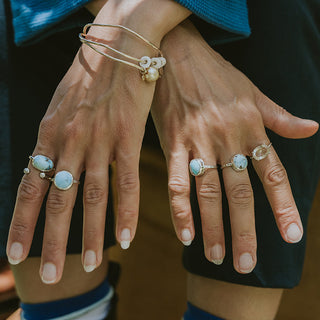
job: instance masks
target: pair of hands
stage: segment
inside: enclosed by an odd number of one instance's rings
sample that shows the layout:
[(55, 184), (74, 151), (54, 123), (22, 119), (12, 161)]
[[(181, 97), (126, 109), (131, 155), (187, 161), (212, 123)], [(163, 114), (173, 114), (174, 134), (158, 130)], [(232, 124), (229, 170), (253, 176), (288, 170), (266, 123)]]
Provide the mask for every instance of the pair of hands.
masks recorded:
[[(190, 244), (194, 236), (194, 229), (189, 199), (189, 182), (188, 163), (193, 158), (202, 158), (207, 163), (227, 163), (235, 153), (249, 154), (257, 145), (268, 142), (263, 125), (286, 137), (299, 138), (310, 136), (317, 131), (318, 125), (312, 121), (299, 119), (287, 113), (267, 98), (242, 74), (209, 47), (190, 23), (184, 23), (173, 30), (163, 39), (162, 50), (168, 62), (163, 78), (157, 82), (157, 86), (143, 82), (136, 70), (108, 60), (85, 47), (81, 48), (71, 67), (57, 89), (40, 126), (38, 140), (33, 155), (43, 154), (51, 158), (56, 166), (56, 171), (69, 170), (77, 180), (85, 170), (84, 195), (83, 265), (86, 271), (92, 271), (102, 262), (105, 216), (107, 202), (109, 164), (115, 160), (117, 167), (116, 174), (118, 201), (116, 236), (123, 248), (127, 248), (135, 235), (138, 216), (139, 198), (139, 156), (147, 117), (153, 100), (152, 113), (167, 161), (169, 173), (169, 191), (173, 220), (178, 238), (186, 244)], [(251, 272), (256, 262), (256, 244), (252, 190), (247, 172), (236, 173), (229, 167), (222, 172), (230, 208), (235, 270), (244, 273)], [(51, 185), (48, 195), (40, 274), (44, 283), (55, 283), (59, 281), (63, 270), (70, 220), (77, 190), (75, 183), (70, 190), (62, 191)], [(48, 181), (39, 178), (39, 172), (31, 168), (30, 174), (24, 176), (19, 187), (15, 209), (9, 235), (7, 250), (10, 262), (15, 264), (24, 260), (28, 255), (38, 214), (45, 195), (50, 187)], [(302, 226), (285, 171), (273, 149), (271, 153), (264, 161), (253, 163), (263, 183), (283, 238), (289, 242), (297, 242), (302, 236)], [(225, 253), (222, 219), (220, 182), (216, 170), (210, 170), (204, 176), (196, 178), (197, 191), (201, 214), (206, 257), (215, 263), (220, 264)], [(110, 1), (96, 22), (125, 24), (126, 20), (114, 21), (121, 15), (111, 14), (127, 1)], [(120, 42), (116, 33), (108, 40), (133, 55), (144, 56), (147, 49), (136, 44)], [(149, 38), (158, 44), (162, 37), (150, 33)], [(189, 14), (182, 12), (178, 20), (182, 20)], [(139, 26), (126, 25), (139, 32)], [(145, 2), (140, 0), (138, 12)]]

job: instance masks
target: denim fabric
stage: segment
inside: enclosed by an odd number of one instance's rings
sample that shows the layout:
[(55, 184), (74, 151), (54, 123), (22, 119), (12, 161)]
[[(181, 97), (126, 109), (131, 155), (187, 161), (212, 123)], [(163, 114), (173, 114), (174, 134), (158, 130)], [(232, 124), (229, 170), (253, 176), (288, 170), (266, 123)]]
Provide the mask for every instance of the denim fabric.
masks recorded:
[(76, 0), (68, 1), (52, 0), (48, 1), (30, 0), (10, 0), (12, 9), (15, 43), (19, 45), (28, 41), (33, 38), (42, 34), (45, 30), (53, 27), (63, 20), (68, 16), (76, 11), (91, 0)]
[[(48, 35), (47, 32), (61, 22), (67, 17), (91, 0), (80, 0), (66, 1), (52, 0), (48, 1), (28, 0), (10, 0), (13, 14), (13, 21), (15, 36), (15, 43), (19, 45), (27, 44), (36, 37), (38, 39)], [(251, 33), (248, 21), (248, 16), (246, 0), (175, 0), (180, 4), (191, 10), (195, 15), (209, 23), (208, 25), (209, 29), (211, 24), (218, 27), (219, 38), (237, 38), (247, 36)]]

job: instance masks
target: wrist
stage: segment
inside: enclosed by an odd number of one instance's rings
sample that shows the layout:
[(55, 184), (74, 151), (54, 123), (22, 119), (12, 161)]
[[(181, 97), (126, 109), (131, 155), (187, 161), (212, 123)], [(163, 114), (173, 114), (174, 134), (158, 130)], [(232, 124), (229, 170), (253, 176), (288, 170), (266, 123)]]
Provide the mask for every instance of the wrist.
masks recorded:
[(189, 16), (191, 12), (177, 3), (171, 0), (109, 0), (102, 8), (96, 18), (94, 23), (111, 24), (120, 24), (132, 29), (143, 36), (150, 41), (159, 46), (162, 39), (169, 31)]

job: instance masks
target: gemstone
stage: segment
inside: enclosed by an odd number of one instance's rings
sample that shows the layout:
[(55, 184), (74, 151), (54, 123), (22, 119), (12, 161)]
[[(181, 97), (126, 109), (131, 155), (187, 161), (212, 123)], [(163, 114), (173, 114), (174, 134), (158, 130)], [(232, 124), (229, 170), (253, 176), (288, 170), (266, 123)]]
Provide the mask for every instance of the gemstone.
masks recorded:
[(238, 154), (234, 156), (232, 160), (232, 166), (235, 171), (241, 171), (245, 170), (248, 164), (248, 161), (246, 157), (242, 154)]
[(263, 159), (267, 157), (270, 152), (270, 146), (272, 145), (267, 146), (266, 144), (261, 144), (263, 145), (258, 146), (253, 150), (252, 154), (252, 158), (258, 161)]
[(202, 159), (194, 159), (192, 160), (191, 160), (189, 165), (190, 173), (194, 176), (198, 176), (204, 173), (204, 164)]
[(47, 157), (42, 155), (36, 155), (35, 157), (31, 158), (33, 167), (39, 170), (39, 171), (48, 172), (52, 170), (53, 170), (54, 166), (53, 161)]
[(66, 190), (70, 189), (74, 182), (74, 181), (73, 177), (71, 173), (67, 171), (61, 171), (57, 173), (56, 174), (54, 178), (54, 183), (57, 188), (61, 190)]

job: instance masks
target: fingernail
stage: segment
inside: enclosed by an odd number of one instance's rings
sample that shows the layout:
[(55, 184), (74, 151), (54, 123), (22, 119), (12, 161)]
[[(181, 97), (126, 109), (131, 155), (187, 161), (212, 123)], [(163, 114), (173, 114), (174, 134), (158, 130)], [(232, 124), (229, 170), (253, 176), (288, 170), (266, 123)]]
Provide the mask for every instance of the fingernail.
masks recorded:
[(221, 265), (222, 264), (224, 259), (223, 258), (223, 253), (222, 246), (219, 244), (215, 244), (211, 249), (211, 259), (213, 263), (217, 265)]
[(23, 251), (23, 247), (21, 243), (17, 242), (12, 243), (12, 244), (8, 254), (8, 260), (10, 264), (15, 265), (19, 264), (22, 260)]
[(254, 266), (254, 264), (252, 256), (250, 253), (244, 253), (240, 256), (239, 263), (239, 268), (241, 272), (245, 273), (249, 273), (253, 270)]
[(52, 263), (48, 263), (44, 264), (42, 272), (42, 282), (46, 284), (50, 284), (55, 282), (56, 280), (56, 266)]
[(131, 238), (130, 231), (127, 227), (126, 229), (123, 229), (120, 236), (120, 245), (123, 250), (124, 248), (124, 250), (129, 248), (130, 246), (130, 242)]
[(296, 243), (300, 241), (302, 237), (302, 233), (300, 229), (296, 223), (291, 223), (293, 224), (290, 224), (287, 230), (287, 239), (289, 242)]
[(191, 233), (189, 229), (183, 229), (181, 235), (182, 242), (185, 246), (189, 246), (192, 242), (192, 240)]
[(95, 268), (96, 270), (96, 253), (92, 250), (88, 250), (85, 252), (84, 261), (84, 270), (87, 272), (92, 272)]

